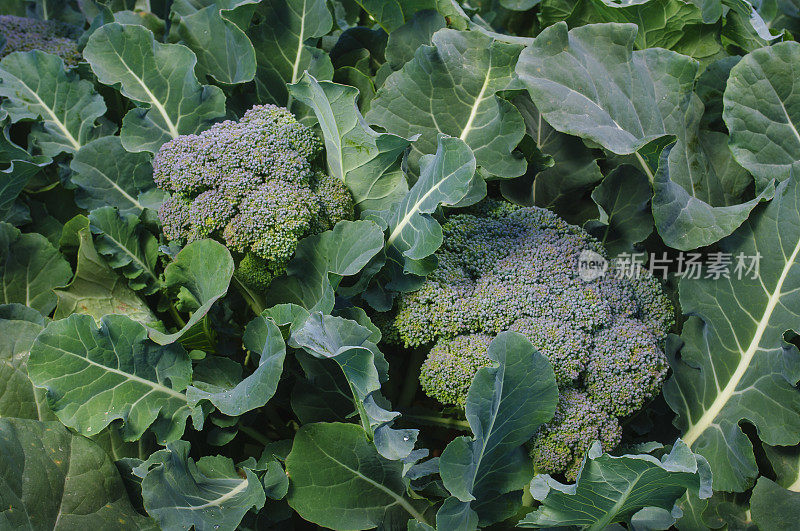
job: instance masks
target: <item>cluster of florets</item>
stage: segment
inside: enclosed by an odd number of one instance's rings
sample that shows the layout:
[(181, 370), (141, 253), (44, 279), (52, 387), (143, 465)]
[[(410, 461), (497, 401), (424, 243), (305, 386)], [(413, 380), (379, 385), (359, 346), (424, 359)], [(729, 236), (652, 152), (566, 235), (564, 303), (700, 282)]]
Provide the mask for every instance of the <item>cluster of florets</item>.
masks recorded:
[(444, 246), (437, 252), (438, 266), (418, 291), (400, 296), (391, 334), (407, 347), (433, 346), (421, 369), (420, 379), (424, 392), (442, 403), (463, 407), (471, 380), (478, 369), (491, 363), (485, 352), (492, 337), (507, 329), (523, 334), (552, 363), (561, 395), (557, 413), (532, 441), (532, 456), (540, 472), (563, 473), (573, 479), (583, 456), (594, 440), (600, 440), (607, 451), (618, 445), (621, 435), (619, 419), (635, 412), (658, 393), (669, 367), (661, 345), (673, 321), (673, 307), (656, 279), (644, 272), (635, 277), (624, 276), (612, 265), (604, 275), (588, 280), (582, 279), (578, 265), (583, 250), (606, 256), (602, 245), (581, 228), (570, 225), (547, 210), (536, 208), (519, 208), (503, 203), (487, 202), (471, 212), (452, 215), (444, 225)]
[(241, 281), (257, 289), (265, 289), (274, 277), (282, 273), (302, 237), (330, 229), (339, 220), (352, 218), (354, 214), (352, 196), (340, 180), (314, 169), (313, 164), (322, 149), (321, 143), (311, 130), (299, 123), (287, 109), (271, 105), (253, 107), (238, 121), (222, 122), (199, 134), (180, 136), (163, 145), (154, 158), (154, 178), (157, 185), (172, 194), (158, 211), (166, 239), (182, 242), (211, 237), (223, 241), (239, 258), (237, 274)]
[(6, 15), (0, 15), (0, 36), (5, 37), (5, 45), (0, 48), (0, 59), (13, 52), (24, 52), (34, 50), (38, 50), (57, 55), (63, 59), (66, 65), (74, 67), (81, 59), (81, 54), (78, 48), (77, 40), (81, 33), (81, 29), (56, 20), (42, 20)]

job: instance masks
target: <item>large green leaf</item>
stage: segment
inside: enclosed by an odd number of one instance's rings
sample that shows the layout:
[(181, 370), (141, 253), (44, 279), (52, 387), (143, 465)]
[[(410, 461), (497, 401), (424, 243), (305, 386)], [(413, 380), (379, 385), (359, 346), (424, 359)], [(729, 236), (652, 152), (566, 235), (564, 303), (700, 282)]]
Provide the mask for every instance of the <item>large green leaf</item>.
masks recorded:
[(789, 176), (790, 168), (800, 169), (800, 103), (795, 95), (800, 89), (800, 83), (795, 68), (800, 60), (800, 43), (786, 42), (756, 50), (746, 56), (731, 69), (724, 95), (723, 118), (730, 132), (730, 147), (738, 162), (756, 177), (760, 189), (773, 179), (783, 180)]
[(265, 405), (275, 393), (282, 373), (286, 350), (284, 340), (278, 327), (272, 320), (264, 316), (258, 316), (245, 327), (242, 339), (244, 347), (258, 356), (258, 365), (254, 372), (233, 386), (225, 386), (197, 383), (187, 389), (187, 396), (190, 404), (193, 408), (200, 400), (207, 400), (225, 415), (236, 416)]
[(147, 295), (154, 293), (164, 286), (156, 271), (158, 252), (158, 240), (139, 223), (139, 219), (134, 214), (120, 214), (114, 207), (103, 207), (93, 210), (89, 215), (90, 228), (96, 239), (96, 249), (107, 261), (109, 266), (123, 274), (127, 278), (130, 287)]
[(438, 11), (426, 10), (416, 14), (402, 26), (391, 32), (388, 36), (386, 44), (385, 55), (387, 62), (393, 70), (400, 69), (407, 62), (413, 59), (416, 51), (421, 45), (430, 45), (434, 34), (447, 25), (445, 18)]
[(305, 44), (311, 39), (319, 38), (331, 31), (333, 22), (326, 0), (262, 0), (256, 10), (262, 21), (248, 31), (255, 47), (257, 63), (256, 85), (259, 97), (279, 105), (286, 105), (290, 103), (286, 85), (298, 82), (305, 70), (318, 79), (330, 79), (333, 74), (333, 68), (329, 57), (321, 50)]
[(0, 285), (2, 292), (0, 303), (20, 303), (35, 309), (44, 315), (48, 315), (56, 305), (56, 296), (52, 288), (65, 285), (73, 275), (69, 265), (63, 257), (44, 236), (34, 233), (23, 234), (17, 229), (6, 223), (0, 223)]
[(97, 434), (117, 418), (123, 421), (120, 432), (125, 441), (138, 440), (150, 426), (161, 443), (181, 438), (190, 411), (184, 391), (191, 379), (191, 361), (182, 347), (176, 344), (161, 346), (149, 341), (145, 326), (121, 315), (108, 315), (102, 318), (99, 330), (92, 316), (75, 314), (68, 318), (50, 323), (37, 337), (31, 349), (27, 372), (34, 384), (47, 389), (48, 402), (63, 424), (87, 436)]
[(181, 329), (171, 334), (167, 334), (153, 328), (149, 328), (149, 335), (152, 340), (161, 345), (166, 345), (175, 342), (204, 317), (214, 303), (226, 294), (234, 271), (234, 264), (230, 253), (225, 246), (213, 240), (205, 239), (191, 242), (179, 252), (174, 261), (165, 268), (164, 275), (166, 288), (177, 291), (178, 309), (190, 312), (191, 316)]
[[(743, 203), (732, 201), (725, 195), (724, 175), (718, 175), (700, 140), (699, 124), (703, 111), (703, 104), (692, 91), (698, 68), (697, 62), (686, 56), (659, 48), (632, 51), (639, 30), (633, 24), (595, 24), (576, 28), (568, 32), (564, 22), (545, 29), (520, 56), (517, 71), (544, 118), (558, 130), (586, 138), (619, 155), (632, 155), (654, 186), (652, 205), (654, 220), (662, 239), (670, 246), (684, 250), (708, 245), (729, 234), (744, 221), (758, 202), (771, 196), (772, 190), (766, 187), (756, 199)], [(673, 136), (677, 142), (658, 165), (646, 152), (655, 152)], [(598, 83), (596, 79), (606, 79), (610, 82)]]
[[(743, 419), (755, 425), (761, 440), (770, 445), (792, 445), (800, 442), (800, 393), (795, 386), (800, 377), (800, 358), (796, 347), (783, 341), (784, 333), (797, 325), (796, 317), (800, 310), (800, 221), (798, 177), (792, 177), (780, 185), (773, 200), (766, 207), (761, 207), (733, 234), (720, 242), (721, 252), (732, 254), (731, 278), (681, 279), (680, 299), (682, 311), (690, 316), (683, 326), (682, 338), (685, 343), (678, 359), (673, 360), (673, 377), (665, 384), (664, 393), (669, 404), (678, 414), (675, 424), (683, 433), (683, 440), (710, 462), (714, 475), (714, 490), (740, 491), (752, 486), (757, 470), (751, 443), (739, 425)], [(746, 257), (757, 257), (758, 267), (755, 273), (746, 271), (751, 261)], [(744, 267), (736, 269), (741, 254)]]
[(376, 132), (366, 124), (355, 103), (360, 91), (356, 88), (325, 81), (319, 82), (306, 72), (299, 82), (289, 87), (292, 96), (312, 108), (322, 129), (325, 142), (328, 171), (346, 184), (360, 210), (381, 210), (387, 208), (408, 191), (406, 180), (399, 166), (398, 158), (409, 145), (409, 141), (396, 135)]
[(37, 141), (45, 156), (54, 156), (62, 152), (74, 153), (100, 133), (95, 122), (107, 111), (102, 97), (95, 92), (91, 82), (79, 79), (77, 72), (65, 70), (63, 61), (57, 56), (36, 50), (31, 52), (9, 54), (0, 63), (0, 95), (7, 98), (3, 103), (3, 108), (7, 111), (13, 122), (30, 119), (34, 120), (41, 119), (41, 130), (35, 129)]
[(420, 156), (436, 152), (438, 135), (443, 134), (460, 138), (474, 151), (477, 164), (493, 175), (505, 178), (516, 177), (524, 173), (526, 165), (523, 159), (512, 152), (523, 137), (525, 130), (522, 117), (514, 106), (496, 93), (514, 87), (514, 68), (522, 46), (496, 41), (478, 32), (465, 32), (441, 28), (432, 38), (433, 46), (420, 46), (413, 59), (388, 77), (372, 102), (366, 117), (368, 121), (404, 138), (421, 135), (412, 145), (409, 161), (413, 171), (418, 173)]
[(199, 84), (193, 72), (196, 61), (194, 53), (183, 45), (157, 43), (150, 31), (142, 26), (109, 23), (96, 30), (88, 40), (84, 55), (100, 82), (109, 85), (119, 85), (123, 95), (143, 105), (129, 111), (122, 122), (121, 141), (126, 150), (156, 152), (162, 144), (182, 134), (197, 133), (212, 121), (225, 115), (225, 96), (219, 87)]
[(171, 13), (174, 26), (183, 42), (196, 54), (198, 63), (196, 69), (200, 76), (209, 75), (221, 83), (234, 84), (251, 81), (255, 75), (256, 69), (255, 49), (244, 31), (249, 24), (257, 0), (176, 0), (171, 7)]
[(123, 146), (119, 136), (107, 136), (95, 140), (81, 147), (69, 165), (74, 172), (70, 179), (79, 189), (76, 193), (75, 200), (77, 205), (87, 210), (108, 206), (117, 207), (120, 212), (128, 214), (140, 214), (145, 207), (157, 209), (161, 202), (162, 193), (156, 189), (152, 174), (151, 157), (145, 153), (130, 153)]
[(295, 303), (311, 311), (319, 310), (328, 313), (333, 309), (335, 292), (343, 277), (356, 275), (383, 249), (384, 243), (383, 233), (378, 225), (370, 221), (361, 220), (357, 221), (341, 221), (331, 230), (305, 238), (299, 242), (295, 255), (287, 267), (286, 277), (272, 283), (267, 298), (274, 303)]
[(0, 305), (0, 417), (14, 417), (41, 420), (56, 420), (48, 406), (43, 391), (34, 387), (27, 375), (27, 364), (30, 348), (35, 338), (46, 324), (46, 320), (34, 309), (16, 303)]
[(436, 155), (426, 155), (420, 159), (421, 176), (404, 198), (389, 209), (376, 214), (388, 228), (389, 235), (386, 244), (387, 257), (401, 273), (426, 274), (431, 265), (429, 257), (442, 245), (443, 234), (439, 222), (431, 215), (441, 206), (454, 206), (467, 197), (482, 179), (476, 172), (476, 159), (471, 150), (462, 139), (439, 136)]
[[(532, 438), (540, 426), (552, 418), (558, 401), (558, 391), (552, 366), (523, 335), (513, 332), (502, 332), (491, 342), (486, 355), (498, 365), (479, 369), (470, 387), (465, 408), (467, 419), (474, 434), (473, 438), (460, 437), (451, 442), (442, 453), (439, 462), (440, 472), (444, 485), (453, 497), (448, 500), (437, 515), (437, 525), (445, 529), (453, 529), (456, 521), (475, 521), (474, 512), (481, 514), (480, 505), (493, 502), (498, 497), (521, 490), (529, 481), (533, 473), (532, 465), (522, 445)], [(512, 507), (506, 517), (513, 516), (520, 506)]]
[(24, 149), (14, 143), (10, 137), (10, 127), (5, 123), (8, 118), (8, 113), (0, 107), (0, 167), (5, 167), (0, 172), (0, 221), (6, 221), (8, 216), (12, 209), (15, 201), (30, 179), (53, 161), (50, 157), (42, 156), (32, 156)]
[(374, 528), (390, 517), (394, 520), (402, 522), (403, 518), (393, 513), (402, 512), (406, 521), (409, 517), (425, 522), (414, 501), (408, 498), (402, 476), (403, 462), (383, 458), (368, 439), (365, 431), (359, 425), (336, 423), (316, 423), (302, 426), (295, 435), (291, 451), (286, 460), (286, 470), (291, 482), (287, 498), (289, 505), (305, 519), (318, 525), (335, 529), (361, 530)]
[(753, 520), (760, 530), (789, 531), (796, 529), (797, 523), (800, 519), (800, 489), (791, 490), (786, 489), (769, 479), (762, 476), (758, 480), (751, 496), (750, 507)]
[[(581, 224), (584, 210), (578, 206), (577, 199), (585, 194), (604, 178), (596, 161), (598, 156), (578, 138), (556, 131), (543, 118), (526, 94), (514, 98), (513, 102), (524, 118), (527, 133), (537, 152), (531, 157), (526, 175), (514, 180), (504, 181), (501, 185), (504, 196), (516, 203), (549, 208), (571, 223)], [(588, 205), (594, 207), (591, 202), (587, 201)], [(525, 148), (525, 140), (521, 146)]]
[(158, 523), (162, 529), (189, 529), (193, 527), (198, 531), (234, 531), (246, 513), (252, 508), (259, 510), (266, 500), (264, 490), (259, 480), (251, 470), (245, 468), (240, 475), (231, 459), (223, 456), (206, 456), (196, 461), (189, 456), (190, 444), (184, 441), (176, 441), (165, 449), (156, 452), (133, 471), (142, 478), (141, 485), (145, 509)]
[(557, 130), (588, 139), (617, 154), (624, 155), (633, 154), (652, 141), (676, 133), (676, 123), (687, 107), (697, 69), (697, 63), (688, 57), (661, 49), (633, 51), (638, 28), (633, 24), (593, 24), (568, 31), (566, 23), (559, 23), (545, 29), (520, 55), (516, 71), (545, 120)]
[[(711, 476), (708, 464), (703, 457), (693, 453), (687, 445), (679, 439), (668, 454), (659, 459), (647, 454), (615, 456), (603, 454), (600, 442), (595, 442), (588, 452), (575, 484), (567, 485), (557, 482), (548, 475), (534, 477), (530, 488), (532, 496), (543, 503), (539, 508), (525, 517), (518, 525), (522, 527), (548, 528), (563, 526), (576, 526), (582, 529), (602, 530), (615, 523), (627, 523), (637, 529), (667, 529), (674, 520), (670, 515), (677, 500), (689, 489), (699, 490), (705, 499), (711, 495)], [(664, 516), (668, 519), (666, 528), (654, 526)]]
[(96, 251), (89, 227), (87, 222), (85, 228), (79, 230), (79, 248), (75, 275), (68, 286), (54, 289), (58, 302), (53, 319), (62, 319), (74, 313), (87, 314), (100, 321), (101, 317), (108, 314), (121, 314), (143, 323), (154, 323), (157, 318), (142, 299), (129, 288), (125, 279), (112, 271)]
[(355, 409), (359, 414), (363, 428), (369, 433), (379, 454), (393, 460), (406, 458), (412, 450), (417, 438), (418, 430), (409, 429), (397, 430), (392, 428), (393, 421), (398, 417), (399, 413), (387, 410), (388, 403), (380, 394), (381, 382), (387, 380), (388, 364), (375, 343), (372, 331), (352, 320), (316, 312), (310, 314), (304, 322), (293, 329), (289, 341), (290, 346), (301, 349), (317, 358), (335, 361), (341, 369), (349, 385)]
[(61, 531), (85, 528), (108, 529), (155, 529), (152, 521), (136, 512), (127, 496), (127, 492), (114, 463), (101, 447), (85, 437), (73, 434), (57, 422), (43, 422), (19, 419), (0, 419), (0, 527), (4, 529), (25, 530), (51, 529)]
[(591, 196), (597, 205), (599, 215), (597, 219), (588, 221), (584, 228), (601, 242), (611, 257), (624, 253), (632, 253), (635, 245), (649, 236), (653, 229), (653, 219), (648, 205), (651, 195), (651, 190), (645, 175), (635, 167), (628, 165), (623, 165), (614, 169), (593, 191)]
[(607, 0), (544, 0), (541, 5), (541, 23), (548, 26), (563, 20), (571, 27), (603, 22), (636, 23), (639, 29), (635, 42), (636, 49), (642, 49), (658, 47), (673, 50), (699, 59), (711, 57), (720, 51), (718, 31), (714, 25), (706, 25), (703, 20), (701, 10), (691, 2), (683, 0), (635, 0), (623, 3)]

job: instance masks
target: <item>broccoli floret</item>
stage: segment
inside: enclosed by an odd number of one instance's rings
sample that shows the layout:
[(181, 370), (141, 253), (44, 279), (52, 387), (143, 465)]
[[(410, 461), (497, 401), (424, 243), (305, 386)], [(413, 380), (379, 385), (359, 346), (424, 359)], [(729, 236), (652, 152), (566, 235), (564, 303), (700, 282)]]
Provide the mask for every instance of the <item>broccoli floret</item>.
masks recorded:
[[(477, 370), (490, 365), (491, 361), (486, 352), (493, 337), (485, 334), (461, 335), (451, 339), (442, 339), (434, 345), (420, 370), (420, 382), (423, 389), (428, 395), (442, 403), (456, 405), (464, 409), (470, 384)], [(444, 381), (448, 382), (447, 387), (440, 384)]]
[(223, 241), (238, 258), (237, 277), (251, 287), (261, 290), (266, 289), (272, 280), (283, 272), (300, 238), (330, 229), (337, 221), (354, 218), (354, 206), (351, 195), (341, 180), (314, 170), (313, 165), (322, 148), (322, 143), (311, 130), (300, 124), (287, 109), (271, 105), (252, 107), (239, 121), (227, 121), (216, 124), (200, 134), (180, 136), (163, 145), (154, 158), (154, 180), (159, 187), (173, 195), (158, 210), (165, 238), (185, 242), (211, 237)]
[(573, 478), (584, 452), (595, 438), (600, 440), (608, 452), (619, 442), (619, 418), (633, 414), (658, 393), (669, 367), (661, 345), (673, 321), (673, 309), (658, 280), (643, 271), (639, 277), (624, 277), (612, 264), (606, 274), (591, 280), (582, 279), (577, 263), (582, 252), (588, 250), (606, 256), (603, 246), (581, 228), (573, 226), (545, 209), (515, 207), (491, 200), (449, 217), (443, 226), (444, 242), (437, 254), (438, 266), (418, 291), (401, 294), (387, 337), (413, 348), (434, 344), (419, 376), (425, 393), (445, 404), (463, 407), (469, 385), (477, 369), (489, 363), (484, 350), (493, 336), (508, 329), (523, 334), (552, 363), (561, 395), (558, 414), (532, 441), (534, 462), (541, 472), (564, 473)]
[(0, 51), (0, 58), (15, 52), (24, 52), (34, 50), (38, 50), (57, 55), (62, 58), (67, 66), (75, 66), (81, 59), (81, 54), (78, 48), (77, 40), (80, 36), (81, 29), (56, 20), (41, 20), (9, 15), (0, 15), (0, 33), (6, 40), (5, 45)]

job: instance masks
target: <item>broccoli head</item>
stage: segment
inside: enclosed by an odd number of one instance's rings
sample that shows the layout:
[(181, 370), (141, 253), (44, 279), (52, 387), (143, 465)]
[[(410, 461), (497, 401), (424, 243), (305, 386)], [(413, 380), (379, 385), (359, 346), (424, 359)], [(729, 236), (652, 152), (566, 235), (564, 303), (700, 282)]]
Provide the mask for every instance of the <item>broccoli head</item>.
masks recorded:
[(287, 109), (271, 105), (252, 107), (239, 121), (220, 122), (200, 134), (180, 136), (163, 145), (154, 158), (154, 178), (157, 185), (172, 195), (158, 210), (165, 237), (170, 240), (185, 242), (208, 237), (219, 239), (238, 257), (237, 278), (252, 288), (266, 289), (274, 277), (282, 274), (301, 237), (327, 230), (340, 220), (354, 218), (354, 205), (349, 192), (340, 180), (314, 169), (314, 162), (323, 146), (313, 132), (298, 122)]
[(443, 227), (445, 241), (437, 253), (438, 267), (417, 291), (401, 294), (387, 336), (413, 348), (433, 345), (419, 375), (424, 392), (444, 404), (463, 407), (471, 380), (478, 369), (491, 363), (485, 351), (493, 336), (508, 329), (523, 334), (552, 363), (561, 395), (555, 418), (541, 429), (530, 445), (537, 470), (575, 477), (582, 457), (594, 439), (600, 440), (607, 452), (619, 443), (621, 431), (618, 419), (635, 413), (659, 392), (669, 366), (661, 345), (673, 321), (673, 309), (658, 280), (645, 271), (631, 277), (619, 274), (613, 263), (605, 274), (588, 281), (579, 274), (578, 263), (581, 253), (587, 250), (606, 256), (603, 245), (581, 228), (570, 225), (549, 211), (537, 207), (521, 208), (505, 203), (486, 201), (470, 211), (450, 215)]
[(0, 58), (14, 52), (24, 52), (34, 50), (38, 50), (57, 55), (63, 59), (66, 65), (73, 66), (80, 62), (81, 58), (77, 40), (82, 32), (80, 28), (55, 20), (41, 20), (9, 15), (0, 15), (0, 33), (6, 40), (5, 45), (0, 51)]

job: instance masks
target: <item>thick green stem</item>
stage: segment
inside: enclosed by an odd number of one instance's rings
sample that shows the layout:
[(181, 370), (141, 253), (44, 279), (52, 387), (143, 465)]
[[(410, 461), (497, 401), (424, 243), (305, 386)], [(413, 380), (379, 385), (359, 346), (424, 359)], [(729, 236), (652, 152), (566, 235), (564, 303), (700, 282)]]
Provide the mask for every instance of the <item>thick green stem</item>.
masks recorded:
[(466, 420), (461, 420), (449, 418), (424, 415), (418, 415), (402, 413), (402, 419), (425, 425), (427, 425), (471, 432), (471, 428), (469, 424)]
[(232, 278), (232, 283), (236, 288), (256, 315), (260, 315), (265, 309), (265, 302), (262, 296), (250, 289), (237, 279), (235, 275)]
[(170, 303), (169, 311), (172, 318), (176, 325), (181, 329), (187, 324), (179, 314), (174, 304), (175, 303)]
[(263, 445), (267, 445), (268, 443), (272, 442), (268, 437), (256, 430), (247, 426), (239, 426), (238, 430), (251, 438), (256, 441)]
[(398, 407), (403, 408), (410, 406), (414, 399), (419, 385), (419, 380), (418, 376), (420, 367), (427, 353), (426, 349), (417, 348), (412, 353), (409, 359), (405, 378), (401, 392), (397, 403)]

